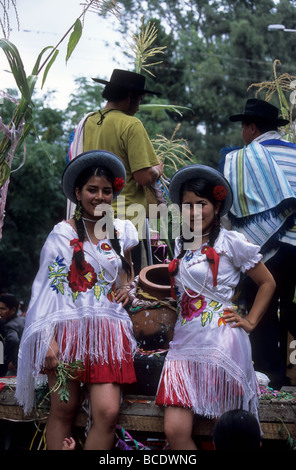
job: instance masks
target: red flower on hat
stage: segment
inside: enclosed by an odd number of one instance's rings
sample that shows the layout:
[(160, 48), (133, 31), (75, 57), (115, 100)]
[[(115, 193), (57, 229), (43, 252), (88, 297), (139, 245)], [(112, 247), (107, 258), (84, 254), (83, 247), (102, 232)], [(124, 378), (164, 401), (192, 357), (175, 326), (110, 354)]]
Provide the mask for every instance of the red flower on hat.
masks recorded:
[(213, 195), (215, 199), (215, 200), (219, 201), (223, 201), (226, 197), (227, 196), (227, 192), (225, 187), (221, 185), (218, 185), (214, 187), (213, 191)]
[(116, 177), (114, 180), (113, 185), (115, 191), (118, 192), (123, 188), (125, 184), (124, 179), (120, 177)]

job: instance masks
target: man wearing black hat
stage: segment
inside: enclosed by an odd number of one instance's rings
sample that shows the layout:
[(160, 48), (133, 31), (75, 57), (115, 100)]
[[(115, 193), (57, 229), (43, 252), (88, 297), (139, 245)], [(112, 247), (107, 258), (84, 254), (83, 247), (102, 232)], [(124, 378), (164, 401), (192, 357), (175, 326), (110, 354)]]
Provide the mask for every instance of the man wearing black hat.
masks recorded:
[[(96, 112), (88, 114), (78, 125), (70, 151), (70, 158), (74, 157), (83, 151), (98, 149), (107, 150), (118, 156), (124, 164), (126, 172), (126, 182), (120, 198), (112, 205), (116, 216), (137, 220), (139, 231), (144, 233), (146, 209), (147, 205), (145, 187), (151, 185), (159, 178), (163, 171), (163, 164), (159, 162), (147, 133), (141, 121), (133, 116), (139, 109), (140, 101), (145, 94), (159, 94), (156, 92), (145, 89), (145, 77), (140, 74), (115, 68), (109, 81), (95, 78), (92, 80), (106, 85), (101, 96), (107, 100), (105, 108)], [(137, 204), (143, 208), (142, 217), (138, 217), (137, 213), (127, 209), (133, 204)], [(141, 266), (136, 266), (141, 260), (141, 253), (137, 252), (133, 255), (135, 272), (137, 274)], [(143, 243), (138, 246), (143, 248)]]
[[(241, 122), (245, 147), (230, 151), (221, 162), (219, 168), (228, 180), (233, 190), (233, 205), (228, 215), (234, 229), (244, 233), (250, 242), (260, 245), (264, 262), (275, 278), (277, 289), (269, 308), (258, 327), (250, 336), (252, 346), (255, 369), (269, 375), (271, 387), (277, 388), (286, 383), (287, 339), (288, 330), (296, 338), (296, 306), (293, 302), (296, 282), (295, 266), (296, 256), (296, 145), (283, 139), (278, 128), (289, 124), (289, 121), (278, 117), (279, 109), (264, 100), (250, 99), (246, 103), (244, 113), (230, 116), (231, 122)], [(257, 292), (254, 284), (244, 281), (242, 285), (242, 296), (248, 308)]]

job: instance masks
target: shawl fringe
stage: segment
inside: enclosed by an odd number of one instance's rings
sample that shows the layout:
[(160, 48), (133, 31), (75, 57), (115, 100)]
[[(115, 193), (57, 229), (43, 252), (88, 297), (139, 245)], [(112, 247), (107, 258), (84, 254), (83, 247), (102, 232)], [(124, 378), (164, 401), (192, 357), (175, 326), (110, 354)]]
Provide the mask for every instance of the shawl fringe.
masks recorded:
[[(24, 407), (24, 413), (27, 414), (32, 410), (34, 403), (34, 389), (41, 384), (46, 382), (47, 379), (45, 375), (39, 374), (45, 365), (45, 359), (50, 343), (51, 338), (55, 337), (60, 351), (58, 359), (63, 362), (68, 363), (79, 360), (83, 361), (87, 353), (92, 363), (95, 362), (107, 363), (115, 359), (121, 362), (125, 358), (127, 351), (125, 351), (123, 341), (123, 334), (127, 337), (133, 356), (136, 351), (136, 342), (133, 336), (132, 328), (130, 322), (116, 319), (111, 320), (103, 317), (87, 317), (83, 319), (66, 321), (57, 323), (53, 322), (51, 324), (27, 337), (22, 349), (26, 353), (19, 356), (19, 362), (21, 366), (18, 371), (18, 376), (15, 397), (19, 404)], [(113, 355), (109, 358), (109, 351)]]
[(249, 411), (258, 418), (258, 396), (260, 393), (259, 386), (254, 372), (254, 382), (253, 386), (247, 382), (246, 378), (230, 371), (216, 364), (198, 360), (170, 360), (166, 360), (163, 370), (158, 391), (164, 389), (164, 406), (167, 399), (170, 404), (177, 398), (178, 402), (191, 405), (192, 410), (197, 414), (210, 418), (216, 418), (220, 416), (225, 412), (229, 410), (242, 408)]

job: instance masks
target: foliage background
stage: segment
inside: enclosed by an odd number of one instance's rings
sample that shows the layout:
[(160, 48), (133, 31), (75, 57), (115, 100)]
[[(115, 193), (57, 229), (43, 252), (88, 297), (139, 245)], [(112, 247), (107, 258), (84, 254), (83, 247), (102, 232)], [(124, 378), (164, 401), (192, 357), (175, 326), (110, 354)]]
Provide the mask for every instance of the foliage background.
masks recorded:
[[(256, 90), (248, 87), (253, 83), (273, 80), (273, 62), (278, 58), (282, 64), (278, 73), (296, 74), (295, 54), (296, 50), (296, 34), (279, 32), (269, 33), (267, 29), (268, 24), (278, 23), (292, 29), (296, 28), (296, 0), (233, 0), (178, 0), (156, 1), (125, 0), (117, 2), (121, 8), (118, 24), (124, 38), (129, 40), (131, 32), (139, 31), (143, 19), (154, 22), (158, 30), (156, 45), (167, 49), (158, 58), (162, 63), (153, 67), (154, 76), (147, 75), (146, 87), (162, 92), (161, 98), (145, 98), (146, 101), (181, 105), (191, 108), (181, 116), (168, 111), (140, 112), (136, 115), (143, 121), (152, 140), (158, 135), (170, 138), (178, 124), (182, 125), (175, 136), (186, 140), (195, 161), (217, 167), (220, 159), (220, 151), (229, 145), (233, 146), (242, 145), (239, 124), (229, 123), (229, 115), (242, 112), (246, 99), (255, 95)], [(40, 251), (47, 235), (53, 225), (65, 217), (65, 200), (60, 187), (61, 174), (65, 166), (69, 136), (79, 119), (86, 113), (102, 105), (100, 85), (95, 85), (89, 77), (83, 77), (83, 71), (77, 81), (77, 89), (64, 110), (52, 108), (50, 95), (34, 102), (33, 117), (41, 141), (32, 132), (26, 142), (26, 164), (11, 176), (2, 239), (0, 245), (0, 290), (10, 290), (27, 303), (30, 297), (31, 285), (38, 268)], [(5, 99), (0, 111), (4, 123), (12, 113), (13, 103)], [(132, 59), (127, 55), (126, 69), (133, 70)], [(16, 168), (23, 157), (20, 153), (14, 163)], [(125, 47), (127, 53), (126, 41), (122, 41), (117, 47)], [(272, 99), (273, 104), (279, 105), (275, 94)], [(7, 90), (12, 94), (17, 94), (15, 90)], [(265, 95), (263, 91), (259, 97), (264, 99)]]

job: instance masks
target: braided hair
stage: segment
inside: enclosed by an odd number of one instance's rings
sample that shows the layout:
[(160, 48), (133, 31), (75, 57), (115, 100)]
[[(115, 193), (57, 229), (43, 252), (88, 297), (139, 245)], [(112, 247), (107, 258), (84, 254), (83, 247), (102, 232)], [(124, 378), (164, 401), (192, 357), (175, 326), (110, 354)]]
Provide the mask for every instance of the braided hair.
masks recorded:
[[(104, 177), (111, 183), (114, 191), (113, 183), (114, 181), (114, 175), (107, 169), (109, 168), (101, 167), (91, 166), (82, 171), (77, 178), (75, 182), (74, 187), (82, 190), (83, 186), (88, 182), (91, 177), (96, 176)], [(122, 266), (124, 270), (127, 274), (129, 279), (131, 276), (131, 267), (129, 263), (121, 253), (121, 249), (116, 230), (113, 224), (113, 233), (110, 234), (110, 240), (112, 247), (116, 253), (120, 258), (122, 262)], [(85, 232), (82, 217), (74, 217), (75, 224), (79, 240), (82, 244), (85, 240)], [(83, 249), (74, 251), (72, 260), (74, 261), (78, 269), (82, 269), (85, 259)], [(78, 207), (82, 208), (80, 200), (77, 205)], [(107, 212), (107, 217), (109, 216)]]

